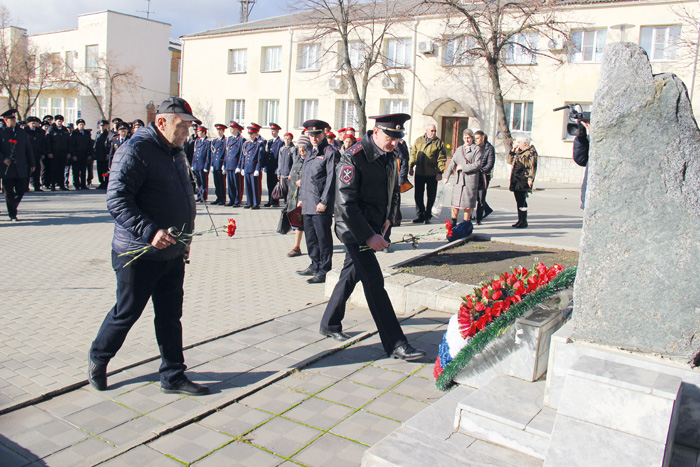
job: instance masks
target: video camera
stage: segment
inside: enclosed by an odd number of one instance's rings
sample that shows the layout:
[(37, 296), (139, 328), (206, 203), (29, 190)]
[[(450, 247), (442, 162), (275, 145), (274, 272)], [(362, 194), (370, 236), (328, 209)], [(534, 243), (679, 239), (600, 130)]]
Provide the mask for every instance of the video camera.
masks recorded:
[[(582, 111), (582, 106), (579, 104), (569, 104), (553, 109), (553, 111), (558, 111), (563, 110), (569, 108), (569, 119), (574, 120), (580, 120), (581, 122), (590, 123), (591, 112), (586, 112)], [(573, 136), (577, 136), (579, 133), (580, 123), (567, 123), (567, 134)]]

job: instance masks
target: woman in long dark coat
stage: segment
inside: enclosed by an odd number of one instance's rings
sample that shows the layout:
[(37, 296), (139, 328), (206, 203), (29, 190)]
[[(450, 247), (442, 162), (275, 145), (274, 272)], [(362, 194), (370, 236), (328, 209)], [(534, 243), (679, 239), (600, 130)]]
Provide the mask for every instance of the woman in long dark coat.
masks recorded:
[(452, 189), (451, 210), (451, 222), (453, 227), (456, 225), (458, 213), (460, 209), (464, 210), (464, 221), (470, 221), (473, 210), (476, 206), (478, 196), (479, 178), (481, 174), (482, 156), (482, 152), (480, 147), (474, 143), (474, 136), (472, 131), (468, 129), (463, 132), (464, 144), (455, 151), (450, 163), (445, 173), (445, 183), (454, 172), (455, 174), (455, 182)]
[[(303, 166), (307, 152), (311, 150), (311, 144), (308, 136), (302, 135), (297, 142), (297, 146), (292, 151), (292, 159), (293, 161), (289, 176), (289, 187), (285, 211), (288, 213), (296, 209), (297, 205), (298, 192), (300, 185), (301, 177)], [(300, 247), (303, 234), (303, 226), (293, 227), (295, 235), (294, 246), (286, 255), (290, 257), (300, 256), (302, 254)]]
[(531, 194), (537, 167), (537, 152), (528, 136), (518, 136), (515, 141), (507, 159), (507, 163), (512, 166), (512, 170), (510, 180), (510, 189), (514, 194), (518, 212), (518, 221), (511, 226), (515, 228), (524, 228), (528, 227), (527, 218), (528, 205), (526, 200), (530, 192)]

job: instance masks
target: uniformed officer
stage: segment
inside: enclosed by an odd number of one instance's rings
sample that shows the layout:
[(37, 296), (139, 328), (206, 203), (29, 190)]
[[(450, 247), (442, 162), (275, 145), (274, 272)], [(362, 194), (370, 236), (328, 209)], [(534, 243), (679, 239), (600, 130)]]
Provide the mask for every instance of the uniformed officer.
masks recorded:
[(66, 127), (63, 126), (64, 119), (62, 115), (55, 115), (54, 122), (48, 131), (48, 150), (47, 158), (52, 159), (51, 164), (51, 178), (50, 183), (52, 192), (56, 190), (57, 184), (61, 190), (66, 191), (68, 188), (65, 183), (65, 178), (64, 174), (65, 170), (66, 162), (70, 156), (70, 134)]
[(183, 145), (183, 148), (189, 165), (192, 166), (194, 151), (194, 146), (197, 139), (197, 131), (198, 125), (194, 122), (190, 127), (190, 135), (187, 139)]
[(117, 134), (112, 137), (110, 145), (110, 151), (108, 157), (108, 170), (111, 166), (112, 160), (117, 149), (129, 139), (129, 132), (130, 128), (128, 123), (121, 121), (119, 121), (116, 126), (117, 130)]
[(243, 194), (243, 178), (240, 173), (239, 162), (244, 138), (239, 134), (244, 128), (235, 121), (230, 121), (229, 128), (231, 135), (227, 138), (224, 165), (224, 169), (226, 173), (226, 179), (229, 201), (228, 206), (239, 207), (241, 203)]
[(31, 143), (35, 161), (35, 169), (31, 175), (34, 191), (41, 192), (41, 177), (43, 162), (45, 160), (46, 146), (46, 141), (45, 132), (40, 126), (41, 120), (37, 117), (31, 116), (27, 118), (27, 126), (25, 129)]
[(219, 137), (211, 139), (211, 161), (212, 175), (214, 180), (216, 199), (212, 204), (219, 205), (226, 205), (226, 186), (224, 162), (226, 147), (226, 140), (225, 131), (227, 127), (223, 124), (215, 124), (215, 128)]
[(274, 200), (272, 197), (272, 193), (278, 181), (277, 174), (279, 151), (284, 144), (283, 140), (279, 136), (280, 126), (272, 122), (269, 124), (272, 137), (266, 143), (266, 156), (265, 161), (266, 181), (268, 193), (268, 201), (265, 205), (266, 207), (275, 206), (279, 206), (279, 200)]
[(143, 120), (139, 119), (135, 119), (131, 124), (131, 135), (132, 135), (140, 128), (145, 126)]
[(293, 134), (289, 132), (284, 134), (284, 146), (281, 147), (279, 153), (277, 174), (279, 183), (282, 185), (284, 193), (288, 193), (290, 188), (289, 183), (291, 169), (294, 161), (294, 151), (295, 147), (293, 141)]
[(93, 144), (90, 132), (85, 129), (85, 119), (78, 119), (76, 122), (76, 129), (71, 133), (70, 140), (70, 151), (72, 159), (71, 163), (73, 174), (73, 184), (76, 190), (87, 189), (86, 179), (88, 163), (92, 165), (92, 154)]
[[(405, 113), (368, 117), (376, 120), (375, 128), (343, 154), (336, 170), (337, 184), (335, 207), (336, 224), (335, 233), (346, 247), (346, 256), (340, 276), (325, 310), (320, 326), (320, 333), (340, 341), (348, 340), (349, 336), (342, 332), (342, 320), (345, 314), (345, 306), (358, 281), (362, 282), (366, 298), (385, 351), (390, 357), (407, 360), (416, 360), (425, 356), (425, 352), (412, 347), (402, 331), (385, 288), (383, 274), (374, 253), (387, 247), (387, 243), (383, 237), (398, 209), (399, 189), (395, 150), (399, 139), (404, 136), (404, 123), (411, 117)], [(359, 250), (364, 244), (370, 249)]]
[(49, 140), (48, 132), (51, 126), (48, 120), (42, 120), (41, 125), (41, 129), (44, 133), (44, 152), (45, 156), (41, 169), (41, 185), (48, 189), (49, 189), (51, 185), (52, 173), (52, 159), (48, 158), (48, 152), (50, 151)]
[(198, 137), (194, 145), (194, 149), (192, 165), (192, 169), (194, 173), (198, 189), (197, 194), (197, 201), (206, 202), (208, 195), (208, 175), (211, 157), (211, 146), (210, 141), (207, 137), (207, 128), (199, 124), (197, 131)]
[(312, 276), (306, 282), (313, 283), (324, 283), (327, 272), (332, 268), (332, 256), (333, 242), (331, 230), (333, 209), (333, 203), (335, 192), (335, 179), (334, 174), (335, 162), (339, 155), (337, 150), (333, 145), (329, 145), (327, 140), (324, 136), (324, 129), (329, 126), (326, 122), (319, 120), (308, 120), (302, 124), (312, 144), (311, 153), (307, 154), (302, 173), (298, 205), (302, 208), (308, 253), (312, 263), (304, 270), (296, 272), (304, 276)]
[(330, 131), (326, 134), (326, 138), (329, 144), (334, 146), (339, 150), (341, 149), (342, 145), (337, 139), (335, 134), (331, 131)]
[(239, 166), (245, 181), (246, 205), (244, 208), (259, 209), (261, 194), (261, 179), (260, 175), (262, 155), (265, 149), (265, 141), (260, 137), (259, 133), (261, 126), (255, 123), (252, 123), (247, 127), (250, 139), (243, 144), (242, 155), (239, 162)]
[(103, 119), (98, 122), (99, 132), (95, 139), (93, 150), (94, 157), (96, 162), (96, 167), (99, 184), (98, 189), (106, 189), (108, 184), (109, 175), (108, 170), (108, 155), (110, 151), (109, 130), (109, 122)]
[(28, 177), (35, 169), (35, 161), (32, 146), (26, 133), (16, 125), (16, 109), (10, 109), (2, 114), (5, 126), (0, 131), (0, 159), (2, 163), (0, 167), (0, 177), (2, 181), (8, 214), (11, 221), (18, 221), (17, 214), (17, 208), (28, 187)]

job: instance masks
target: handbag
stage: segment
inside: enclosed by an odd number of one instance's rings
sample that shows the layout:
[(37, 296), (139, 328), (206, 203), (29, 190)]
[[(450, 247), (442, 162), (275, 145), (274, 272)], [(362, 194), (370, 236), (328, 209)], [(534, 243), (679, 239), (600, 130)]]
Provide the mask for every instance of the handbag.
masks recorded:
[(413, 188), (413, 185), (410, 181), (406, 180), (405, 182), (400, 185), (400, 192), (403, 193)]
[(450, 242), (465, 238), (471, 235), (473, 231), (473, 224), (470, 220), (462, 222), (455, 226), (452, 230), (452, 235), (448, 235), (446, 238), (448, 242)]
[[(288, 220), (291, 226), (298, 229), (303, 229), (303, 218), (301, 212), (301, 206), (299, 206), (287, 213)], [(299, 187), (297, 187), (289, 203), (295, 203), (296, 205), (299, 191)]]
[(274, 200), (278, 200), (285, 199), (287, 195), (286, 190), (286, 184), (284, 184), (280, 181), (279, 180), (273, 189), (271, 195)]
[(286, 234), (291, 230), (291, 226), (287, 215), (288, 214), (283, 211), (281, 213), (276, 232), (283, 235)]

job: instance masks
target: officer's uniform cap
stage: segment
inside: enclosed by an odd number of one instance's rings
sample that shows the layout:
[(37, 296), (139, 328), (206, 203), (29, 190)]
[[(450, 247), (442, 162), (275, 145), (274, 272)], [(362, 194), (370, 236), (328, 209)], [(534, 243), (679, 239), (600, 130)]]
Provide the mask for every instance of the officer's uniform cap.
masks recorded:
[(197, 131), (201, 131), (206, 132), (208, 131), (208, 128), (202, 125), (200, 125), (197, 127)]
[(129, 124), (126, 122), (120, 121), (117, 125), (117, 130), (121, 130), (126, 129), (124, 130), (129, 130), (130, 128)]
[(367, 117), (376, 120), (375, 127), (380, 129), (389, 136), (395, 138), (402, 138), (404, 135), (404, 125), (406, 121), (410, 120), (411, 116), (404, 113), (397, 113), (395, 114), (390, 114)]
[(2, 118), (6, 119), (10, 119), (14, 118), (14, 119), (18, 118), (16, 116), (17, 110), (15, 109), (9, 109), (0, 115)]
[(281, 128), (278, 124), (271, 122), (269, 124), (270, 129), (281, 130)]
[(248, 127), (247, 125), (248, 133), (259, 133), (261, 126), (255, 123), (250, 123), (250, 124)]
[(324, 132), (326, 128), (329, 128), (330, 126), (327, 122), (320, 120), (306, 120), (302, 125), (304, 128), (306, 134), (313, 135), (320, 134)]
[(226, 125), (218, 123), (214, 125), (216, 129), (225, 130), (227, 128)]
[(81, 119), (76, 120), (76, 125), (81, 123), (85, 124), (85, 120), (81, 118)]

